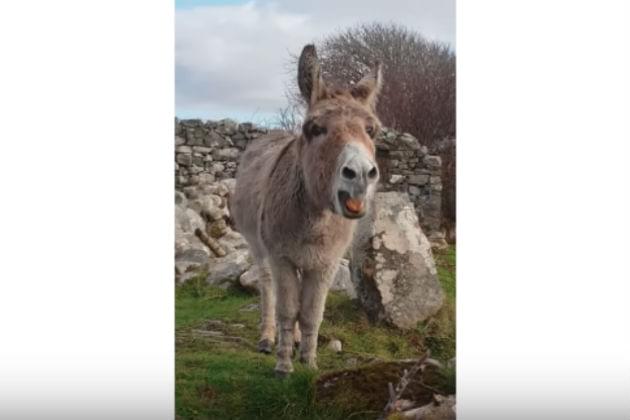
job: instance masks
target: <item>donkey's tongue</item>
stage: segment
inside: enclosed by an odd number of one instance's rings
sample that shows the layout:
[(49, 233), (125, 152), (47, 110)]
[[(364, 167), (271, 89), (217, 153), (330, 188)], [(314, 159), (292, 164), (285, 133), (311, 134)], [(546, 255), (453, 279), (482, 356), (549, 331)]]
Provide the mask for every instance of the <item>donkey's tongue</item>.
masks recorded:
[(361, 200), (352, 198), (348, 198), (345, 202), (346, 209), (353, 213), (359, 213), (362, 211), (363, 207), (363, 203)]

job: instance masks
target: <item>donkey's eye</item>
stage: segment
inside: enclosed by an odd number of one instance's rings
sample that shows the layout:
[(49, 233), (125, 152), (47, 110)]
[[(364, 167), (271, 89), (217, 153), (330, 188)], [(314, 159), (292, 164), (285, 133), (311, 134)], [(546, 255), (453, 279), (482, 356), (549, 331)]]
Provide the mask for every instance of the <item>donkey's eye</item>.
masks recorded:
[(311, 124), (310, 129), (310, 135), (311, 137), (315, 137), (326, 134), (326, 127), (323, 127), (316, 124)]
[(373, 126), (371, 125), (367, 125), (365, 131), (366, 129), (366, 133), (372, 138), (374, 138), (376, 134), (376, 128)]

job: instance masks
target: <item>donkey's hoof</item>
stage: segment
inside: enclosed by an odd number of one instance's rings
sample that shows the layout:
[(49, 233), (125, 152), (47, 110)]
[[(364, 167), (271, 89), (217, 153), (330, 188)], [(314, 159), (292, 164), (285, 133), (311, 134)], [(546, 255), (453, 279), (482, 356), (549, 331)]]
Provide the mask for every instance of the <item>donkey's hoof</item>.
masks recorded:
[(294, 370), (293, 366), (291, 362), (284, 362), (278, 361), (276, 365), (274, 370), (277, 378), (285, 378), (289, 376)]
[(273, 343), (271, 340), (267, 339), (263, 339), (258, 342), (258, 346), (257, 348), (259, 352), (267, 354), (271, 354), (273, 350)]

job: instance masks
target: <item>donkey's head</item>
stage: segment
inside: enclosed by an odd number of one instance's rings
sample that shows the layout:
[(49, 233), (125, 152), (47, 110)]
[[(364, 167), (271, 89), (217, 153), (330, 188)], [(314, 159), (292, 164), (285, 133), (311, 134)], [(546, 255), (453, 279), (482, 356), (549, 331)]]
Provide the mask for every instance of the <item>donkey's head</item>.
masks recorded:
[(375, 159), (375, 147), (373, 140), (380, 128), (380, 123), (375, 114), (376, 99), (382, 83), (380, 63), (376, 65), (365, 77), (348, 90), (334, 90), (327, 87), (322, 77), (314, 45), (306, 45), (303, 50), (299, 60), (298, 71), (298, 86), (308, 106), (302, 129), (300, 158), (304, 174), (307, 193), (321, 207), (331, 208), (335, 213), (351, 219), (359, 218), (365, 214), (379, 177), (379, 173)]

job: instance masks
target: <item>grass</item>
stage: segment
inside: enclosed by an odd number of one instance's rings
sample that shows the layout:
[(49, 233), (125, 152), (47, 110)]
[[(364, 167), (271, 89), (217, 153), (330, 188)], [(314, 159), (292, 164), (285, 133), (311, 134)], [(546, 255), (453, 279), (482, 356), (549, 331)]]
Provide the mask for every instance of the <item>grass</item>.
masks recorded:
[[(259, 312), (257, 308), (258, 298), (237, 289), (225, 290), (205, 285), (201, 276), (176, 289), (176, 413), (178, 419), (346, 419), (377, 418), (381, 398), (386, 398), (386, 382), (382, 384), (376, 379), (395, 378), (398, 374), (387, 362), (399, 359), (419, 357), (428, 347), (435, 358), (445, 361), (455, 354), (455, 249), (450, 248), (435, 255), (440, 279), (446, 293), (445, 305), (437, 315), (414, 330), (404, 332), (381, 325), (371, 325), (358, 303), (338, 294), (330, 294), (326, 306), (325, 318), (321, 328), (318, 355), (319, 371), (309, 370), (298, 363), (294, 364), (296, 371), (288, 378), (280, 381), (274, 374), (275, 357), (254, 352), (254, 346), (258, 339)], [(362, 382), (353, 394), (353, 383), (339, 388), (344, 392), (322, 393), (321, 381), (337, 371), (361, 367), (348, 377)], [(219, 331), (225, 336), (240, 337), (239, 341), (225, 342), (198, 334), (199, 330)], [(454, 393), (454, 371), (439, 372), (444, 389)], [(331, 352), (325, 344), (333, 338), (341, 340), (344, 350), (340, 353)], [(375, 389), (366, 388), (365, 384), (373, 384)]]

